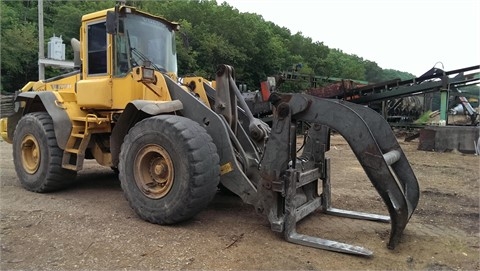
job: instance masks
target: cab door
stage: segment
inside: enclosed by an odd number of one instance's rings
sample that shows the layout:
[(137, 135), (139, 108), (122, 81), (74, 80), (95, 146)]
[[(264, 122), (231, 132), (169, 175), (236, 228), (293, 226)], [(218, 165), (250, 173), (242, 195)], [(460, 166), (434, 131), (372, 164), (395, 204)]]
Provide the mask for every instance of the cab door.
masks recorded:
[(83, 45), (82, 49), (83, 63), (83, 79), (77, 83), (77, 104), (86, 108), (109, 109), (112, 107), (112, 89), (111, 66), (111, 42), (106, 31), (106, 22), (104, 18), (101, 20), (86, 22), (82, 28), (81, 35), (83, 35)]
[(142, 98), (140, 94), (143, 86), (142, 84), (133, 80), (132, 73), (132, 66), (130, 62), (128, 39), (127, 35), (124, 33), (117, 33), (116, 35), (112, 35), (112, 52), (113, 57), (112, 74), (112, 92), (113, 102), (112, 109), (124, 109), (130, 101)]

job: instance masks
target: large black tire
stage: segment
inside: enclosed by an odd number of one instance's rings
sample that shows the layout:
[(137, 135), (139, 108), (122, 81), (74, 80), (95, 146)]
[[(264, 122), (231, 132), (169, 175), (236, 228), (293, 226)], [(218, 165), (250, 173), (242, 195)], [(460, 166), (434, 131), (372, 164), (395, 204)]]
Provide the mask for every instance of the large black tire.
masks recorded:
[(21, 118), (16, 127), (13, 140), (13, 154), (15, 170), (22, 186), (27, 190), (40, 193), (54, 191), (66, 187), (74, 181), (76, 176), (76, 172), (62, 168), (62, 161), (63, 151), (58, 146), (56, 138), (52, 119), (48, 113), (44, 112), (36, 112), (25, 115)]
[(215, 195), (220, 176), (219, 158), (216, 148), (210, 136), (203, 127), (191, 120), (183, 117), (171, 115), (161, 115), (145, 119), (135, 125), (129, 132), (122, 145), (119, 160), (119, 177), (123, 191), (130, 205), (141, 218), (152, 223), (163, 224), (173, 224), (190, 219), (206, 207)]

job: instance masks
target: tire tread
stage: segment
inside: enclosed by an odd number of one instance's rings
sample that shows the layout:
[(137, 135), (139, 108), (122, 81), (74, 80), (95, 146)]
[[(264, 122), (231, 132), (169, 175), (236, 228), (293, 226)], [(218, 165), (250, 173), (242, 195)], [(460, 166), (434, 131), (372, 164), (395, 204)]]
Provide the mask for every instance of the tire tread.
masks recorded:
[[(127, 192), (125, 193), (130, 205), (137, 213), (142, 218), (150, 222), (160, 224), (172, 224), (187, 220), (194, 216), (206, 207), (213, 198), (217, 190), (220, 175), (219, 157), (212, 139), (205, 129), (192, 120), (177, 116), (171, 115), (160, 115), (142, 121), (136, 124), (125, 138), (120, 157), (120, 165), (125, 165), (127, 161), (126, 152), (123, 146), (129, 146), (140, 133), (157, 126), (157, 130), (163, 132), (166, 137), (180, 139), (187, 148), (189, 168), (193, 171), (189, 173), (190, 178), (188, 186), (188, 195), (183, 198), (174, 198), (175, 201), (179, 200), (182, 201), (182, 206), (172, 213), (167, 215), (162, 214), (151, 208), (142, 208), (139, 204), (138, 200)], [(125, 169), (120, 169), (120, 176), (122, 187), (126, 192), (128, 180), (125, 175)]]
[[(28, 121), (32, 121), (36, 129), (41, 129), (37, 132), (44, 133), (46, 145), (49, 154), (46, 168), (39, 168), (39, 170), (43, 170), (47, 172), (43, 180), (37, 180), (37, 184), (33, 184), (23, 178), (24, 175), (29, 173), (23, 172), (23, 167), (20, 162), (21, 158), (15, 147), (13, 150), (13, 154), (16, 171), (22, 185), (27, 190), (40, 193), (49, 192), (61, 189), (69, 185), (75, 180), (76, 174), (77, 172), (62, 168), (62, 164), (63, 150), (59, 148), (56, 138), (54, 129), (53, 120), (47, 112), (35, 112), (25, 115), (19, 122), (15, 130), (14, 139), (23, 136), (18, 134), (22, 130), (22, 126), (27, 124)], [(36, 138), (40, 145), (42, 144), (41, 139)], [(42, 154), (45, 158), (48, 155)]]

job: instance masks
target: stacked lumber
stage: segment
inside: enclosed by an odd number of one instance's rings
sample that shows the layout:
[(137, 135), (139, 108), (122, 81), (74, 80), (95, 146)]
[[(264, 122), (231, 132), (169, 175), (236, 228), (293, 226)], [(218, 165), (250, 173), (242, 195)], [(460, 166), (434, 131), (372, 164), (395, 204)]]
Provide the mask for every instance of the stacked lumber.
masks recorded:
[(6, 117), (14, 113), (14, 105), (13, 101), (14, 97), (14, 94), (0, 94), (0, 118)]

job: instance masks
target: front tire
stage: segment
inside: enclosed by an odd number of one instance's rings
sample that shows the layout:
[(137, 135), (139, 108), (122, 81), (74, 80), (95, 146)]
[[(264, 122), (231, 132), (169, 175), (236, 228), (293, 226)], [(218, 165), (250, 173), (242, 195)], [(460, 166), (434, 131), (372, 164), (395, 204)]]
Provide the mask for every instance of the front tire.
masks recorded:
[(25, 115), (21, 118), (16, 127), (13, 140), (13, 154), (15, 170), (22, 186), (27, 190), (40, 193), (54, 191), (65, 187), (74, 181), (76, 176), (76, 172), (62, 168), (62, 161), (63, 151), (58, 146), (56, 138), (52, 119), (48, 113), (44, 112), (36, 112)]
[(174, 224), (189, 219), (204, 209), (213, 198), (217, 190), (220, 175), (219, 158), (216, 148), (210, 136), (203, 127), (191, 120), (183, 117), (171, 115), (161, 115), (145, 119), (135, 125), (129, 132), (122, 145), (119, 160), (119, 177), (123, 191), (130, 205), (141, 218), (150, 222), (160, 224)]

